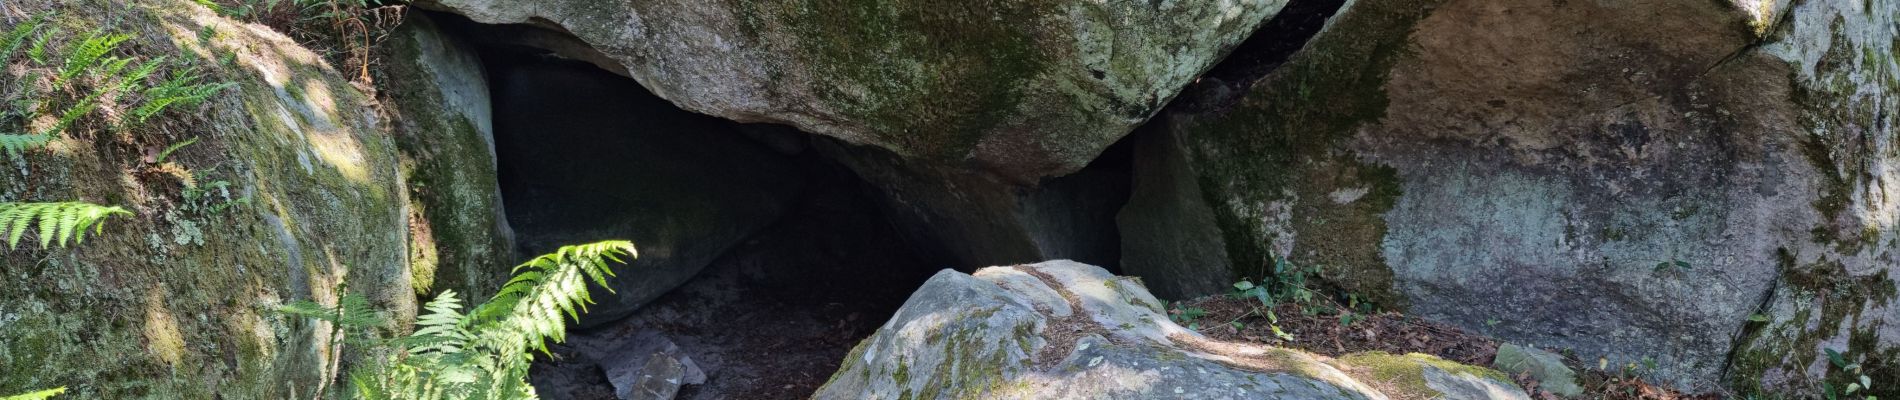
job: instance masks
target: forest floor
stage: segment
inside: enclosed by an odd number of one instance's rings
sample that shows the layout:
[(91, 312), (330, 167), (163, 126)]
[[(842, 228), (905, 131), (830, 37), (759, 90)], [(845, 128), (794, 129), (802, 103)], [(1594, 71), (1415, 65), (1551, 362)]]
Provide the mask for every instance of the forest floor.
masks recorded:
[[(1449, 325), (1390, 312), (1350, 315), (1346, 324), (1335, 307), (1310, 307), (1284, 302), (1271, 309), (1277, 323), (1256, 310), (1257, 300), (1227, 296), (1210, 296), (1174, 304), (1170, 315), (1187, 317), (1178, 320), (1212, 339), (1245, 342), (1293, 348), (1331, 357), (1366, 351), (1382, 351), (1393, 354), (1421, 353), (1474, 366), (1491, 366), (1500, 342), (1488, 336)], [(1566, 358), (1566, 364), (1578, 373), (1579, 383), (1586, 392), (1575, 398), (1613, 400), (1711, 400), (1722, 398), (1717, 394), (1687, 394), (1649, 384), (1640, 378), (1614, 370), (1607, 371), (1594, 364)], [(1520, 373), (1513, 378), (1537, 400), (1561, 398), (1538, 389), (1538, 381)], [(1274, 332), (1275, 327), (1293, 338), (1288, 341)]]

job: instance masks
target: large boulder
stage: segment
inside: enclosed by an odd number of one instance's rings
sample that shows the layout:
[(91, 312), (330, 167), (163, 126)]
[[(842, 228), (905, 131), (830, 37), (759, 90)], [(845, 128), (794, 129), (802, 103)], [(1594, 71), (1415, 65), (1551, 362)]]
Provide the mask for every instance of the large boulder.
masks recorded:
[(1040, 264), (985, 268), (971, 275), (944, 270), (923, 285), (885, 325), (855, 348), (814, 399), (979, 398), (1066, 399), (1130, 398), (1283, 399), (1527, 399), (1524, 392), (1495, 371), (1453, 363), (1423, 355), (1358, 354), (1334, 360), (1294, 350), (1213, 341), (1171, 322), (1139, 280), (1115, 276), (1100, 268), (1068, 261), (1048, 261)]
[(402, 158), (403, 172), (409, 193), (410, 263), (416, 290), (420, 293), (453, 290), (478, 297), (498, 290), (514, 261), (512, 233), (505, 220), (497, 176), (491, 103), (487, 79), (474, 47), (442, 31), (426, 14), (410, 14), (381, 48), (383, 67), (378, 69), (382, 101)]
[[(1317, 269), (1323, 285), (1396, 309), (1485, 331), (1515, 342), (1572, 350), (1581, 358), (1656, 366), (1645, 374), (1686, 388), (1711, 389), (1728, 373), (1737, 384), (1814, 385), (1826, 370), (1819, 348), (1838, 347), (1860, 360), (1892, 360), (1895, 346), (1893, 228), (1900, 220), (1892, 201), (1895, 123), (1894, 7), (1866, 7), (1856, 2), (1805, 2), (1791, 9), (1781, 2), (1573, 2), (1391, 1), (1352, 1), (1302, 52), (1258, 82), (1230, 108), (1169, 114), (1165, 139), (1179, 145), (1135, 166), (1139, 177), (1179, 156), (1195, 182), (1137, 186), (1135, 198), (1204, 199), (1219, 229), (1228, 262), (1205, 262), (1199, 273), (1234, 277), (1267, 275), (1275, 257)], [(1124, 241), (1182, 242), (1208, 234), (1191, 230), (1124, 229)], [(1165, 208), (1145, 220), (1192, 216), (1196, 206)], [(1153, 250), (1128, 247), (1124, 258), (1152, 257)], [(1771, 339), (1757, 337), (1767, 316)], [(1199, 190), (1198, 196), (1147, 191)]]
[(684, 111), (648, 93), (633, 82), (578, 63), (498, 55), (492, 67), (499, 173), (509, 224), (515, 230), (520, 255), (543, 254), (564, 245), (610, 239), (633, 240), (641, 255), (609, 281), (613, 293), (596, 293), (580, 325), (590, 327), (628, 315), (633, 310), (687, 281), (728, 249), (776, 221), (802, 193), (804, 175), (792, 159), (742, 135), (734, 123)]
[(420, 4), (457, 13), (487, 24), (531, 24), (568, 33), (592, 47), (549, 45), (631, 77), (684, 109), (746, 122), (784, 123), (811, 132), (884, 148), (903, 156), (960, 165), (968, 163), (1020, 182), (1077, 171), (1105, 148), (1160, 109), (1176, 93), (1286, 2), (1277, 0), (1248, 0), (1215, 2), (1093, 1), (1066, 0), (950, 2), (915, 0), (888, 2), (848, 2), (831, 0), (725, 1), (674, 0), (641, 2), (432, 0)]
[[(128, 2), (7, 2), (12, 11), (47, 15), (59, 29), (47, 47), (48, 57), (58, 61), (87, 32), (126, 32), (132, 38), (112, 55), (190, 62), (204, 81), (233, 84), (200, 107), (177, 108), (143, 123), (111, 128), (98, 113), (84, 118), (47, 147), (0, 159), (0, 201), (83, 201), (123, 207), (135, 215), (111, 217), (102, 232), (73, 247), (41, 250), (32, 244), (0, 256), (0, 394), (65, 386), (72, 398), (312, 398), (326, 369), (323, 355), (348, 349), (329, 349), (330, 325), (276, 313), (276, 307), (300, 299), (333, 305), (346, 291), (366, 295), (393, 321), (413, 320), (415, 299), (406, 261), (407, 214), (396, 145), (379, 127), (372, 101), (315, 54), (266, 27), (233, 22), (192, 1)], [(47, 83), (43, 68), (34, 80), (26, 78), (27, 56), (6, 60), (5, 91)], [(156, 151), (194, 139), (158, 162)]]

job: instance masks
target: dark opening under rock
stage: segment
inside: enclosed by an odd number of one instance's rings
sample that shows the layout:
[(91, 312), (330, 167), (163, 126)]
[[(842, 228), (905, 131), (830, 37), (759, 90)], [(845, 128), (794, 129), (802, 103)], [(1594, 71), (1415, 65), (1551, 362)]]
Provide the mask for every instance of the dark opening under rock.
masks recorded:
[(612, 399), (611, 370), (587, 360), (630, 356), (601, 345), (586, 347), (580, 343), (639, 343), (650, 332), (657, 332), (678, 345), (681, 353), (706, 371), (704, 385), (686, 384), (676, 395), (682, 399), (805, 399), (834, 371), (851, 346), (876, 329), (937, 267), (915, 255), (897, 232), (895, 226), (876, 211), (875, 190), (844, 169), (808, 151), (798, 159), (811, 187), (824, 189), (810, 191), (776, 223), (730, 251), (685, 284), (618, 321), (570, 336), (571, 345), (553, 345), (556, 359), (539, 361), (533, 375), (542, 397), (552, 399)]
[(582, 319), (582, 326), (594, 326), (621, 317), (687, 280), (728, 249), (774, 221), (798, 195), (803, 183), (790, 159), (739, 134), (735, 123), (679, 110), (632, 81), (577, 62), (562, 61), (501, 50), (487, 53), (494, 88), (495, 122), (500, 181), (509, 222), (516, 230), (520, 254), (542, 254), (563, 245), (610, 239), (631, 239), (639, 249), (640, 257), (611, 280), (614, 293), (598, 292), (592, 297), (598, 302)]

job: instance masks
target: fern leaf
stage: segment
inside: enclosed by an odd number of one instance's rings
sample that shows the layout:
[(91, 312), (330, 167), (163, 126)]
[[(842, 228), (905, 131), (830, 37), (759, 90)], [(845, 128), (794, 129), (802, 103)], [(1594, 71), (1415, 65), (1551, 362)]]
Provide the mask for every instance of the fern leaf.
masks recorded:
[(178, 150), (186, 146), (196, 143), (199, 138), (193, 136), (193, 138), (171, 145), (164, 149), (156, 155), (154, 163), (157, 164), (162, 164), (169, 155)]
[(531, 351), (547, 352), (546, 340), (564, 340), (566, 317), (578, 317), (575, 310), (585, 304), (589, 280), (611, 274), (611, 263), (636, 255), (630, 242), (612, 241), (566, 247), (515, 267), (516, 276), (509, 280), (495, 297), (462, 315), (460, 300), (453, 291), (446, 291), (425, 305), (426, 314), (418, 318), (418, 329), (412, 336), (397, 341), (407, 346), (409, 356), (375, 375), (352, 377), (359, 398), (390, 398), (535, 399), (533, 388), (526, 381)]
[(76, 46), (72, 50), (67, 56), (64, 64), (57, 76), (56, 82), (62, 82), (67, 81), (81, 74), (94, 69), (105, 56), (123, 42), (131, 38), (128, 34), (104, 34), (96, 33), (88, 35)]
[(16, 51), (23, 45), (27, 43), (27, 38), (40, 28), (44, 24), (45, 14), (36, 15), (27, 21), (14, 27), (4, 38), (0, 38), (0, 63), (9, 60), (12, 54)]
[(0, 400), (42, 400), (50, 398), (56, 395), (63, 394), (66, 390), (65, 386), (56, 388), (10, 396), (0, 396)]
[(47, 62), (45, 57), (47, 47), (51, 38), (59, 33), (59, 29), (56, 27), (48, 31), (41, 32), (34, 40), (27, 53), (30, 59), (37, 65), (43, 65)]
[(161, 56), (142, 63), (136, 68), (122, 77), (119, 90), (124, 91), (133, 91), (139, 88), (150, 76), (154, 75), (167, 58), (166, 56)]
[(0, 134), (0, 149), (9, 154), (17, 157), (26, 151), (43, 147), (52, 141), (53, 137), (49, 135), (35, 134)]
[(50, 137), (54, 136), (65, 130), (75, 123), (78, 119), (88, 114), (100, 106), (101, 100), (106, 91), (94, 91), (63, 112), (55, 124), (38, 133), (38, 135)]
[(80, 202), (58, 202), (53, 203), (0, 203), (0, 230), (6, 230), (8, 248), (17, 248), (18, 242), (30, 226), (36, 225), (42, 249), (47, 248), (56, 242), (62, 247), (83, 242), (85, 229), (102, 230), (105, 219), (113, 215), (132, 215), (121, 207), (110, 207)]

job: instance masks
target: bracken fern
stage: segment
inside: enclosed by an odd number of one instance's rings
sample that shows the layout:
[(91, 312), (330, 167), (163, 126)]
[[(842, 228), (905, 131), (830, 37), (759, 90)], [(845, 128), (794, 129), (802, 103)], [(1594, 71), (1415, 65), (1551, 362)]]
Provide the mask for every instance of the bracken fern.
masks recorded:
[(532, 348), (546, 352), (545, 340), (563, 341), (565, 334), (564, 316), (576, 318), (590, 300), (586, 287), (590, 280), (605, 287), (606, 277), (613, 276), (610, 266), (637, 255), (630, 241), (606, 241), (563, 247), (554, 253), (540, 256), (515, 268), (516, 274), (492, 300), (478, 306), (470, 314), (461, 314), (461, 301), (453, 291), (446, 291), (425, 306), (426, 313), (417, 320), (418, 331), (391, 343), (403, 347), (403, 353), (378, 366), (356, 371), (350, 377), (358, 397), (369, 399), (535, 399), (534, 389), (526, 381)]
[(105, 219), (113, 215), (132, 215), (121, 207), (110, 207), (81, 202), (53, 202), (47, 203), (7, 202), (0, 204), (0, 232), (5, 233), (8, 247), (13, 250), (29, 228), (36, 226), (41, 248), (47, 248), (56, 242), (61, 247), (82, 242), (88, 229), (93, 230), (96, 234), (102, 232)]

